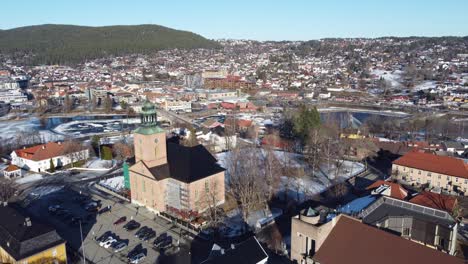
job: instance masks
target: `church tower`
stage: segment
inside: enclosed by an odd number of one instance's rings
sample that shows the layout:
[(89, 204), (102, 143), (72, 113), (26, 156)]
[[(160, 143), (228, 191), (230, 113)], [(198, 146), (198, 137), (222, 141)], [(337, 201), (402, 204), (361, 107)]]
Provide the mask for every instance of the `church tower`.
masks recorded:
[(157, 125), (157, 117), (155, 105), (147, 100), (142, 107), (141, 118), (141, 126), (135, 130), (134, 137), (134, 142), (136, 163), (143, 161), (148, 168), (162, 165), (167, 163), (166, 138), (165, 131)]

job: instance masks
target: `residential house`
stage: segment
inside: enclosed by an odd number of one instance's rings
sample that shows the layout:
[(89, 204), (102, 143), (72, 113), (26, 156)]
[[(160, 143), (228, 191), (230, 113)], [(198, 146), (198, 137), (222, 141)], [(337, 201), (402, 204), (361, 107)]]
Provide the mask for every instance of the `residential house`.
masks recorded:
[(12, 179), (17, 178), (22, 176), (22, 173), (21, 168), (18, 167), (18, 166), (11, 164), (6, 168), (4, 169), (3, 173), (5, 178), (10, 179)]
[(11, 154), (12, 164), (24, 169), (36, 172), (45, 172), (51, 168), (51, 159), (55, 167), (60, 167), (68, 165), (75, 162), (85, 160), (89, 158), (89, 151), (87, 148), (75, 147), (74, 143), (62, 142), (48, 142), (48, 143), (26, 148), (14, 150)]
[(67, 263), (67, 257), (66, 253), (65, 242), (57, 233), (53, 228), (30, 217), (22, 211), (20, 207), (14, 204), (8, 205), (0, 205), (0, 232), (0, 263), (59, 263), (63, 264)]

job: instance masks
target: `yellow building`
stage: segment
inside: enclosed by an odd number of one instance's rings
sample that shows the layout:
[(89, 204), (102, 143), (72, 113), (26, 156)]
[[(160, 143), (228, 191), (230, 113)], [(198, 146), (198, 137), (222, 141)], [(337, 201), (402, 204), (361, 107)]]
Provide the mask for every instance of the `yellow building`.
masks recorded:
[(433, 154), (414, 151), (406, 154), (393, 162), (392, 169), (392, 177), (397, 180), (410, 184), (421, 185), (426, 184), (430, 187), (437, 187), (449, 191), (454, 191), (460, 193), (464, 193), (465, 196), (468, 195), (468, 165), (461, 159), (444, 156), (440, 156)]
[(23, 264), (49, 264), (67, 263), (67, 258), (66, 253), (65, 242), (52, 227), (48, 226), (28, 217), (24, 214), (19, 206), (13, 205), (0, 205), (0, 239), (0, 263)]

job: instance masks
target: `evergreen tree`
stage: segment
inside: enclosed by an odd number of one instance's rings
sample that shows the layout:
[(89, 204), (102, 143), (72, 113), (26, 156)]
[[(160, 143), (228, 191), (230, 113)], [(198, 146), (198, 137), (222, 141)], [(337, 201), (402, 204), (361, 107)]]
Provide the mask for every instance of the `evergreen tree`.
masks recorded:
[(112, 160), (113, 156), (112, 158), (112, 150), (111, 148), (107, 146), (103, 146), (102, 149), (101, 154), (102, 152), (102, 159), (105, 160)]
[(52, 159), (50, 159), (50, 167), (49, 171), (52, 173), (55, 172), (55, 167), (54, 163)]
[(295, 136), (301, 140), (304, 143), (309, 136), (310, 132), (315, 128), (319, 127), (321, 123), (320, 115), (316, 107), (311, 108), (307, 108), (305, 105), (301, 105), (298, 112), (293, 120), (293, 129)]

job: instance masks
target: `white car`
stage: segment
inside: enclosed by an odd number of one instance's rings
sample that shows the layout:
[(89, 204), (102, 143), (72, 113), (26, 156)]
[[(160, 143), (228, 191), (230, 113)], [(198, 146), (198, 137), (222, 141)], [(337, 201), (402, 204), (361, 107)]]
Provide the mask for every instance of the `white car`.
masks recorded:
[(105, 243), (107, 243), (107, 241), (114, 239), (112, 236), (109, 236), (109, 237), (99, 243), (100, 246), (104, 246)]
[(117, 240), (113, 238), (109, 240), (104, 243), (103, 247), (105, 248), (109, 248), (113, 243), (117, 242)]

